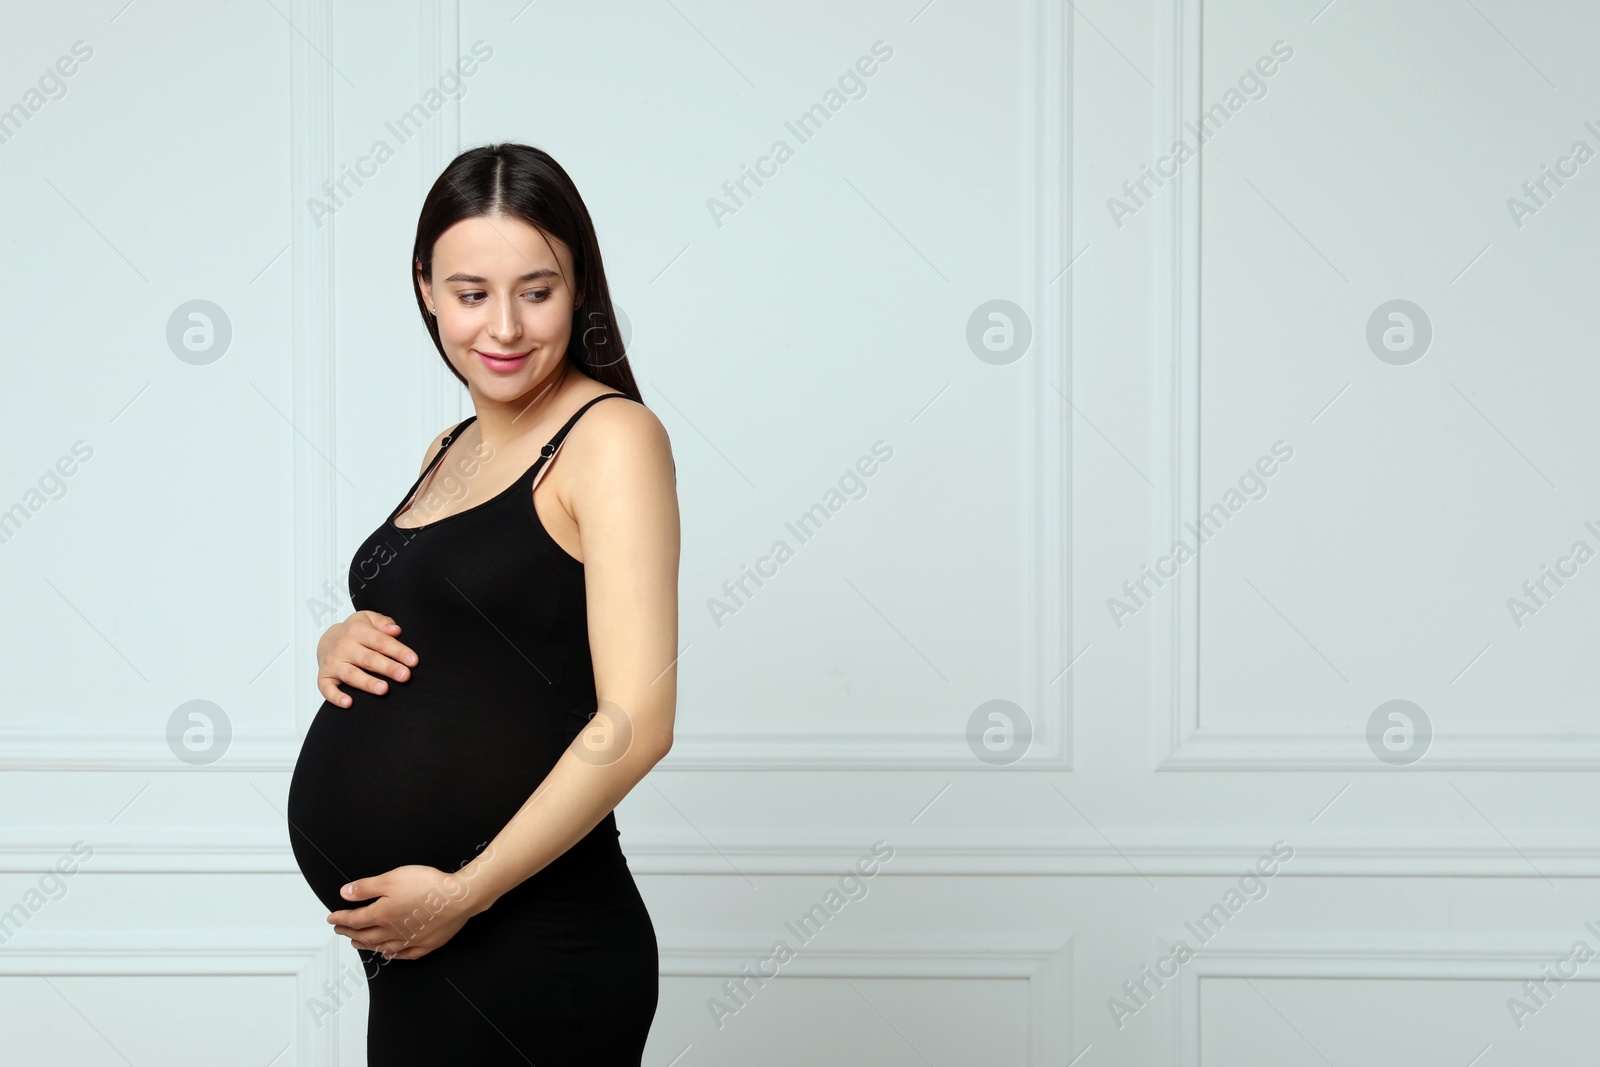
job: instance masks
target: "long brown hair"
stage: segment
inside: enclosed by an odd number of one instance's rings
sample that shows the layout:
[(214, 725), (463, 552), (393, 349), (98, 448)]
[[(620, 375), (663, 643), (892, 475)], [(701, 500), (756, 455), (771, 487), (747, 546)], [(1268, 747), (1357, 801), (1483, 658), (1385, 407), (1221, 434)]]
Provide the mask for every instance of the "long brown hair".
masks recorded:
[(573, 285), (578, 297), (565, 359), (585, 374), (643, 403), (628, 360), (614, 309), (592, 220), (569, 174), (546, 152), (520, 143), (498, 143), (465, 150), (446, 167), (428, 193), (419, 216), (413, 255), (413, 285), (423, 323), (450, 372), (466, 386), (466, 380), (448, 360), (441, 342), (436, 318), (429, 312), (416, 267), (431, 281), (434, 244), (442, 233), (462, 219), (495, 215), (514, 217), (564, 243), (571, 253), (577, 278)]

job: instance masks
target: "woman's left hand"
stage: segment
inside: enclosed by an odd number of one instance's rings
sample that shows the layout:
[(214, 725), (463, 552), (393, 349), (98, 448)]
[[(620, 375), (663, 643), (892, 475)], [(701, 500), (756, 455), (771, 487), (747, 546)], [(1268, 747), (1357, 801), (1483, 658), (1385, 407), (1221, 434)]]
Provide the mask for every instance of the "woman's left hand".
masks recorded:
[(352, 901), (376, 899), (364, 906), (332, 912), (328, 917), (338, 935), (348, 936), (357, 949), (381, 952), (385, 958), (416, 959), (444, 945), (480, 910), (463, 877), (423, 865), (406, 865), (373, 877), (359, 879), (342, 888), (341, 895)]

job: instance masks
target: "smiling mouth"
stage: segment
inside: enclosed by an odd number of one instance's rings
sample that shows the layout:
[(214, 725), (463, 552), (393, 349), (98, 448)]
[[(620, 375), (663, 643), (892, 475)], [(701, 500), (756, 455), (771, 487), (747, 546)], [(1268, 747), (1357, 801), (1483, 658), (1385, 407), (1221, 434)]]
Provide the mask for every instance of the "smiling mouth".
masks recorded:
[(474, 350), (484, 364), (492, 370), (499, 371), (509, 371), (521, 366), (531, 354), (531, 350), (519, 354), (503, 353), (491, 353), (478, 350)]

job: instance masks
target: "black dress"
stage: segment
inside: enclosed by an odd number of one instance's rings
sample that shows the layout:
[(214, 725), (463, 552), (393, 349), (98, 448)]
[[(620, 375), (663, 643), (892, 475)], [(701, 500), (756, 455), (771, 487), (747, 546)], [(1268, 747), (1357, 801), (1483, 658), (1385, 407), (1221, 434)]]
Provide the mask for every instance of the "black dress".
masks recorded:
[[(407, 682), (391, 680), (384, 696), (347, 686), (350, 708), (323, 702), (304, 740), (287, 796), (290, 840), (303, 876), (328, 912), (362, 906), (338, 895), (343, 883), (414, 863), (454, 872), (472, 859), (523, 805), (597, 708), (587, 629), (584, 567), (550, 538), (532, 503), (533, 482), (583, 412), (612, 393), (589, 400), (559, 431), (527, 472), (494, 498), (419, 528), (399, 528), (393, 521), (474, 416), (456, 426), (402, 502), (356, 552), (348, 576), (353, 606), (392, 615), (419, 661)], [(621, 850), (615, 816), (610, 812), (585, 838), (464, 925), (449, 942), (418, 959), (383, 960), (381, 953), (359, 950), (368, 980), (370, 1010), (367, 1046), (370, 1067), (431, 1063), (578, 1065), (639, 1064), (658, 1000), (658, 950), (653, 926)]]

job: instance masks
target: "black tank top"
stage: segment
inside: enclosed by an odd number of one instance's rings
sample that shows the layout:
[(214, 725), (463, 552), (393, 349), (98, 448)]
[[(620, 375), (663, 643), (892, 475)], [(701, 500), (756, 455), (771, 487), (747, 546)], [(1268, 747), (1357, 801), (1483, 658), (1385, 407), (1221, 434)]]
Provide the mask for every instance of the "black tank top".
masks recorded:
[[(390, 680), (383, 696), (344, 685), (353, 702), (347, 709), (324, 701), (308, 731), (290, 785), (288, 811), (293, 849), (307, 881), (331, 911), (351, 906), (338, 895), (343, 882), (413, 863), (456, 871), (498, 833), (530, 796), (597, 708), (587, 625), (584, 566), (555, 542), (538, 517), (531, 494), (534, 483), (581, 415), (599, 401), (627, 394), (608, 393), (585, 402), (542, 449), (538, 458), (514, 483), (490, 499), (420, 527), (401, 528), (394, 521), (476, 415), (458, 425), (386, 521), (357, 549), (348, 573), (352, 604), (391, 616), (403, 629), (397, 638), (419, 656), (408, 682)], [(601, 872), (624, 866), (614, 814), (608, 814), (583, 840), (507, 895), (579, 892)]]

